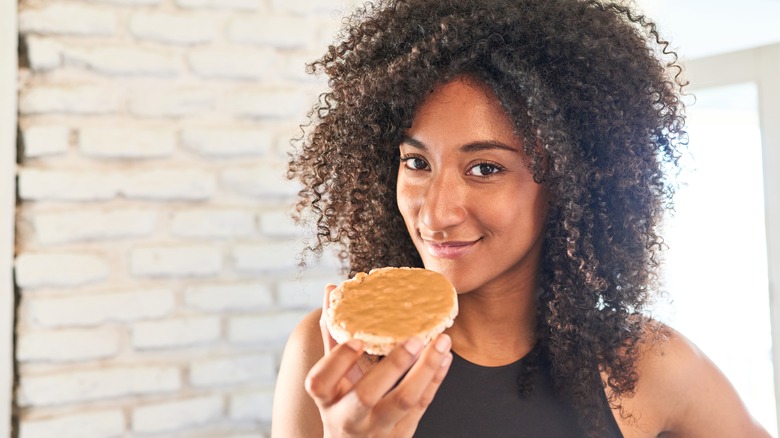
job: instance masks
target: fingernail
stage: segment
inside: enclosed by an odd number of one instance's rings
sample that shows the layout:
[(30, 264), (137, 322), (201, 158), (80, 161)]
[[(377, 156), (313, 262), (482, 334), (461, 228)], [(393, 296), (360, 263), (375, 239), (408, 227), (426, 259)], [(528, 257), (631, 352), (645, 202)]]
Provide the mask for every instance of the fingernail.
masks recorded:
[(422, 350), (423, 346), (422, 341), (418, 338), (413, 337), (408, 340), (404, 345), (404, 347), (411, 355), (415, 356)]
[(362, 351), (362, 341), (361, 341), (357, 339), (349, 339), (345, 344), (347, 347), (355, 351), (355, 352), (359, 352)]
[(441, 335), (436, 341), (434, 346), (436, 350), (442, 353), (446, 352), (450, 347), (451, 343), (450, 337), (447, 335)]
[(441, 363), (441, 367), (444, 368), (450, 365), (451, 362), (453, 357), (452, 354), (448, 354), (444, 356)]

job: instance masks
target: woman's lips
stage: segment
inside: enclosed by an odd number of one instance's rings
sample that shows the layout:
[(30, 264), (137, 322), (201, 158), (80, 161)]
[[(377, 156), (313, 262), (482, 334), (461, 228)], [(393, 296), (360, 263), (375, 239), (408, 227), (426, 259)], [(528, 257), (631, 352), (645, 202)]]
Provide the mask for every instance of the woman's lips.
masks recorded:
[(438, 242), (423, 239), (427, 252), (433, 257), (449, 259), (454, 259), (462, 256), (471, 250), (478, 240), (472, 241), (460, 241)]

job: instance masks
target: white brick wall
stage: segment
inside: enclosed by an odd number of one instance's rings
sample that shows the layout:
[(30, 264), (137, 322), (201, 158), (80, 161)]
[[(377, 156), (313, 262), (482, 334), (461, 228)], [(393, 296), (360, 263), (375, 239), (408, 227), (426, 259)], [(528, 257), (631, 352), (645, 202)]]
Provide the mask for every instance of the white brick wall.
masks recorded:
[(66, 438), (175, 436), (251, 438), (269, 437), (274, 379), (285, 340), (298, 321), (321, 302), (324, 283), (339, 281), (334, 267), (319, 262), (313, 271), (301, 273), (298, 266), (304, 230), (293, 225), (288, 215), (298, 187), (285, 179), (288, 142), (325, 85), (324, 79), (305, 76), (304, 65), (321, 55), (341, 22), (334, 9), (345, 10), (344, 0), (26, 0), (20, 3), (19, 22), (26, 64), (20, 72), (19, 123), (22, 152), (18, 172), (19, 214), (15, 279), (21, 295), (17, 314), (18, 428), (20, 438), (61, 437)]
[(22, 423), (19, 432), (19, 438), (48, 438), (52, 437), (63, 438), (105, 438), (121, 436), (125, 430), (125, 418), (122, 410), (107, 410), (91, 412), (84, 414), (69, 415), (30, 421)]

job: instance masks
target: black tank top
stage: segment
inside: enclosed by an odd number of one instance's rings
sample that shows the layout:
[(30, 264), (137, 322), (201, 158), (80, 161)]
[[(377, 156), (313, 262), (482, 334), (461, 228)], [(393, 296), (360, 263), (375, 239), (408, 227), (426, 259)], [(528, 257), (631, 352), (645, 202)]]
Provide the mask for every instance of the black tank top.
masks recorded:
[[(524, 362), (528, 356), (508, 365), (495, 367), (484, 367), (469, 362), (453, 352), (453, 361), (446, 377), (419, 424), (414, 437), (419, 438), (491, 438), (518, 437), (539, 438), (546, 437), (555, 438), (584, 437), (584, 433), (578, 425), (577, 415), (573, 407), (556, 396), (552, 385), (549, 362), (539, 357), (535, 371), (530, 375), (531, 391), (522, 395), (518, 383), (519, 376), (526, 370)], [(608, 428), (601, 436), (608, 438), (622, 438), (622, 434), (609, 408), (605, 394), (601, 391)]]

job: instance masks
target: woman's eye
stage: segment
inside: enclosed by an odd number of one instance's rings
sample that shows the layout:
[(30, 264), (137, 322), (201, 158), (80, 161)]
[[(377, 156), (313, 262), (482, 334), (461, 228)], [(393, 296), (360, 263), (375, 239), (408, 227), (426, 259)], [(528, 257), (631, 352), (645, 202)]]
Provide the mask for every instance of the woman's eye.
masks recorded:
[(469, 174), (477, 176), (487, 176), (492, 175), (501, 171), (501, 168), (493, 164), (485, 163), (480, 163), (470, 168)]
[(429, 167), (426, 161), (418, 157), (409, 157), (403, 159), (407, 168), (414, 170), (425, 170)]

